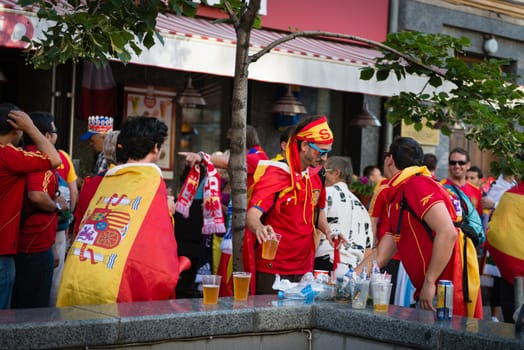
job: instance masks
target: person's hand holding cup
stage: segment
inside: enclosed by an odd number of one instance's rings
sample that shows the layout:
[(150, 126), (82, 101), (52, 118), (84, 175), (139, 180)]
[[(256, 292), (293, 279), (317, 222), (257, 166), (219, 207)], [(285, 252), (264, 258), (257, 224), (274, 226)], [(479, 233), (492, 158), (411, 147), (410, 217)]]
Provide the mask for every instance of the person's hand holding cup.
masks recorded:
[(273, 232), (271, 236), (267, 239), (263, 241), (262, 250), (262, 258), (268, 260), (274, 260), (275, 258), (279, 243), (281, 239), (281, 235), (277, 233)]

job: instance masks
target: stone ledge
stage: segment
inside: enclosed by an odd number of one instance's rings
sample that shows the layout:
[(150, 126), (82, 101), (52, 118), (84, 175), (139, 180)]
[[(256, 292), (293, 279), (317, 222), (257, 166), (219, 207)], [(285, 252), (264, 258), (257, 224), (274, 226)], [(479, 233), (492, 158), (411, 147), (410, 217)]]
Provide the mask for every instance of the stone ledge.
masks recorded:
[(234, 302), (232, 298), (221, 298), (218, 305), (203, 305), (201, 299), (189, 299), (70, 307), (66, 308), (50, 308), (19, 310), (0, 310), (0, 349), (32, 349), (69, 348), (108, 345), (120, 345), (202, 337), (260, 333), (288, 330), (316, 329), (393, 344), (422, 349), (476, 349), (485, 348), (510, 350), (524, 348), (524, 340), (514, 334), (514, 325), (459, 317), (455, 317), (450, 321), (435, 321), (433, 313), (427, 311), (391, 306), (388, 313), (379, 314), (370, 309), (353, 311), (349, 305), (323, 302), (308, 305), (293, 301), (277, 301), (275, 296), (251, 296), (247, 302)]

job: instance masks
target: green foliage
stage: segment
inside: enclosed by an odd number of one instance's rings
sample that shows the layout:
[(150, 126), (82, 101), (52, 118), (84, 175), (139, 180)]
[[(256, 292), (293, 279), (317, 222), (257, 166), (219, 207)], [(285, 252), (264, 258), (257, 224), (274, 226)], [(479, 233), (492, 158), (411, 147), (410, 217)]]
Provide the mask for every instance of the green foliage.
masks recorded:
[(358, 176), (354, 175), (353, 176), (351, 183), (349, 184), (349, 188), (355, 195), (360, 196), (370, 196), (374, 193), (375, 184), (370, 181), (367, 177), (363, 176), (359, 178)]
[[(133, 54), (139, 56), (144, 48), (148, 49), (155, 45), (156, 40), (163, 45), (163, 38), (156, 30), (157, 15), (169, 12), (194, 18), (200, 5), (189, 0), (91, 0), (87, 1), (73, 0), (62, 1), (56, 0), (20, 0), (19, 5), (26, 6), (35, 5), (39, 7), (37, 14), (38, 18), (54, 24), (45, 31), (44, 37), (31, 41), (24, 37), (31, 45), (27, 51), (27, 61), (38, 69), (49, 69), (55, 64), (61, 64), (70, 60), (76, 62), (83, 60), (89, 60), (98, 65), (104, 65), (112, 58), (117, 58), (125, 64), (131, 60)], [(247, 10), (247, 3), (242, 0), (229, 0), (232, 10), (236, 12), (236, 16), (240, 16)], [(257, 16), (254, 26), (260, 27), (260, 17)], [(222, 0), (218, 7), (223, 8), (226, 1)]]
[(403, 120), (408, 124), (413, 124), (417, 131), (424, 127), (440, 128), (443, 133), (449, 135), (453, 127), (464, 127), (466, 137), (476, 141), (481, 149), (490, 149), (500, 160), (493, 166), (499, 171), (503, 171), (524, 174), (524, 163), (521, 159), (524, 142), (524, 92), (513, 82), (515, 78), (503, 72), (501, 66), (510, 63), (502, 60), (488, 59), (478, 63), (468, 63), (460, 58), (469, 43), (468, 38), (456, 38), (446, 35), (411, 32), (402, 32), (389, 34), (384, 45), (402, 53), (403, 57), (386, 50), (382, 50), (383, 56), (377, 59), (377, 66), (361, 69), (361, 79), (369, 80), (376, 74), (377, 80), (383, 80), (392, 71), (398, 79), (410, 74), (427, 77), (427, 86), (438, 87), (447, 87), (440, 92), (429, 94), (420, 91), (416, 93), (402, 92), (397, 96), (392, 97), (386, 104), (389, 109), (388, 120), (393, 123)]
[(98, 64), (106, 64), (109, 58), (118, 58), (124, 63), (129, 62), (133, 53), (139, 55), (144, 47), (149, 48), (155, 44), (155, 38), (163, 44), (163, 39), (156, 31), (156, 24), (157, 16), (168, 11), (189, 16), (194, 16), (199, 5), (188, 0), (171, 0), (167, 2), (160, 0), (99, 0), (89, 1), (69, 0), (65, 1), (51, 0), (19, 0), (21, 6), (36, 5), (40, 8), (37, 14), (39, 18), (54, 23), (45, 33), (43, 39), (31, 41), (31, 46), (27, 53), (27, 59), (35, 68), (48, 69), (54, 65), (64, 63), (70, 60), (77, 62), (84, 59), (90, 60)]

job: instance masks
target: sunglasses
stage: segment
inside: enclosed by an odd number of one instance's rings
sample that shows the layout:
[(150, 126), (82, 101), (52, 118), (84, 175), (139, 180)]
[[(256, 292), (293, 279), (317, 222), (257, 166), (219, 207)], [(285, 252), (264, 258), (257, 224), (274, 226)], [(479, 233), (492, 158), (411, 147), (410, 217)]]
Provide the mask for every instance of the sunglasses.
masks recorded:
[(387, 151), (384, 151), (383, 153), (383, 157), (384, 159), (392, 155), (392, 153)]
[(463, 166), (467, 164), (467, 161), (458, 161), (450, 160), (448, 164), (453, 166), (458, 165)]
[(309, 147), (310, 147), (316, 151), (318, 152), (320, 157), (326, 156), (333, 150), (331, 149), (322, 149), (315, 145), (315, 144), (308, 142)]

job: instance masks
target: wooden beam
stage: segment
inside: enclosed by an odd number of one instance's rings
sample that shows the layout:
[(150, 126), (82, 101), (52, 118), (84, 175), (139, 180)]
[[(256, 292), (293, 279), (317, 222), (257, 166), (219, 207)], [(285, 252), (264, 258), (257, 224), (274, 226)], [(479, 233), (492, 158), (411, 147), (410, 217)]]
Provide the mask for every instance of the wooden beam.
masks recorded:
[(447, 0), (447, 2), (455, 4), (469, 6), (509, 16), (517, 18), (524, 19), (524, 2), (516, 0), (512, 1), (496, 0)]

